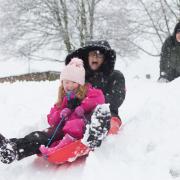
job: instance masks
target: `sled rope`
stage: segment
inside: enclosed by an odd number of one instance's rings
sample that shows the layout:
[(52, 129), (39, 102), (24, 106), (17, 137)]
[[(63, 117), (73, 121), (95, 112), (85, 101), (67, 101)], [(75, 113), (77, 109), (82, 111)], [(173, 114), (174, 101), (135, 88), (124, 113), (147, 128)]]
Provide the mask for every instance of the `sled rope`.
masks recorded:
[[(57, 132), (62, 126), (66, 118), (64, 117), (63, 116), (60, 122), (59, 122), (53, 134), (49, 140), (46, 146), (46, 147), (50, 147), (49, 146), (51, 143)], [(68, 91), (66, 94), (68, 101), (71, 99), (72, 91)]]
[(65, 117), (62, 117), (61, 121), (58, 123), (58, 125), (55, 130), (53, 134), (49, 140), (46, 147), (48, 147), (51, 143), (57, 132), (62, 126), (64, 121), (65, 121)]

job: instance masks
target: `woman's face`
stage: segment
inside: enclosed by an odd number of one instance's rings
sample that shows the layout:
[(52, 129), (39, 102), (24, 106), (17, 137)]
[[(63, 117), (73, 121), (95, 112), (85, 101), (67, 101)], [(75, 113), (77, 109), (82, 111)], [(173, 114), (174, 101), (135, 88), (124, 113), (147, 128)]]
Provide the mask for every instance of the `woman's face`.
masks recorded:
[(98, 51), (92, 51), (90, 52), (89, 53), (88, 58), (88, 62), (91, 69), (92, 70), (96, 71), (97, 70), (98, 70), (104, 61), (104, 55), (102, 54)]
[(63, 85), (65, 92), (72, 91), (76, 91), (79, 86), (79, 84), (75, 82), (67, 80), (63, 80)]

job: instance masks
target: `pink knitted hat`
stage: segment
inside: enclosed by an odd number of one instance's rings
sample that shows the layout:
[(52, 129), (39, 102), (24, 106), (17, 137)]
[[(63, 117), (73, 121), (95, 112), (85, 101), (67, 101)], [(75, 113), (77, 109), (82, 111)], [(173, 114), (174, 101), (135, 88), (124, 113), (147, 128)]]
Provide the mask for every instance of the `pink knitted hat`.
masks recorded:
[(60, 81), (64, 80), (68, 80), (73, 81), (81, 85), (84, 85), (85, 81), (85, 70), (83, 66), (83, 61), (81, 59), (77, 58), (73, 58), (69, 63), (62, 71), (60, 75)]

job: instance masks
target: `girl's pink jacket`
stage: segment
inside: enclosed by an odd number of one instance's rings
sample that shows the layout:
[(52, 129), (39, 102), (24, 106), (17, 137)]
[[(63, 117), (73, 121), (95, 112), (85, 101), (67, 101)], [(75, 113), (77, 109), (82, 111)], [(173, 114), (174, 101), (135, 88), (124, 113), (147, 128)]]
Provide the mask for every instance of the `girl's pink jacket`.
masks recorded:
[[(105, 98), (102, 91), (100, 89), (96, 89), (94, 88), (89, 84), (87, 84), (88, 89), (87, 92), (86, 97), (82, 101), (80, 105), (84, 110), (85, 114), (85, 115), (93, 111), (95, 107), (99, 104), (101, 104), (105, 103)], [(55, 126), (59, 123), (61, 119), (60, 118), (60, 113), (63, 109), (67, 107), (67, 98), (66, 95), (63, 99), (62, 103), (60, 107), (57, 107), (57, 105), (53, 105), (55, 106), (51, 108), (50, 112), (47, 116), (48, 122), (50, 126)], [(74, 120), (75, 119), (79, 119), (75, 112), (72, 112), (70, 116), (69, 117), (68, 121)]]

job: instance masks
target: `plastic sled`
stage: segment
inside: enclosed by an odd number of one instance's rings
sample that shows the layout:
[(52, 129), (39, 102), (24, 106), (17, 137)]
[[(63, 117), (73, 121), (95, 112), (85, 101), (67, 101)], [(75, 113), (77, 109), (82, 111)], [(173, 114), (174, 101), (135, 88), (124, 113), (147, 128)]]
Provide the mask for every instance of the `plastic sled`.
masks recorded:
[[(45, 159), (51, 163), (59, 165), (59, 164), (63, 164), (67, 162), (71, 162), (75, 161), (78, 157), (81, 157), (87, 155), (91, 151), (89, 147), (88, 147), (84, 144), (83, 144), (81, 140), (77, 140), (77, 141), (71, 143), (57, 150), (53, 153), (47, 157)], [(108, 133), (108, 135), (111, 134), (117, 134), (120, 126), (121, 125), (121, 121), (118, 118), (114, 117), (112, 119), (111, 117), (110, 129)]]

